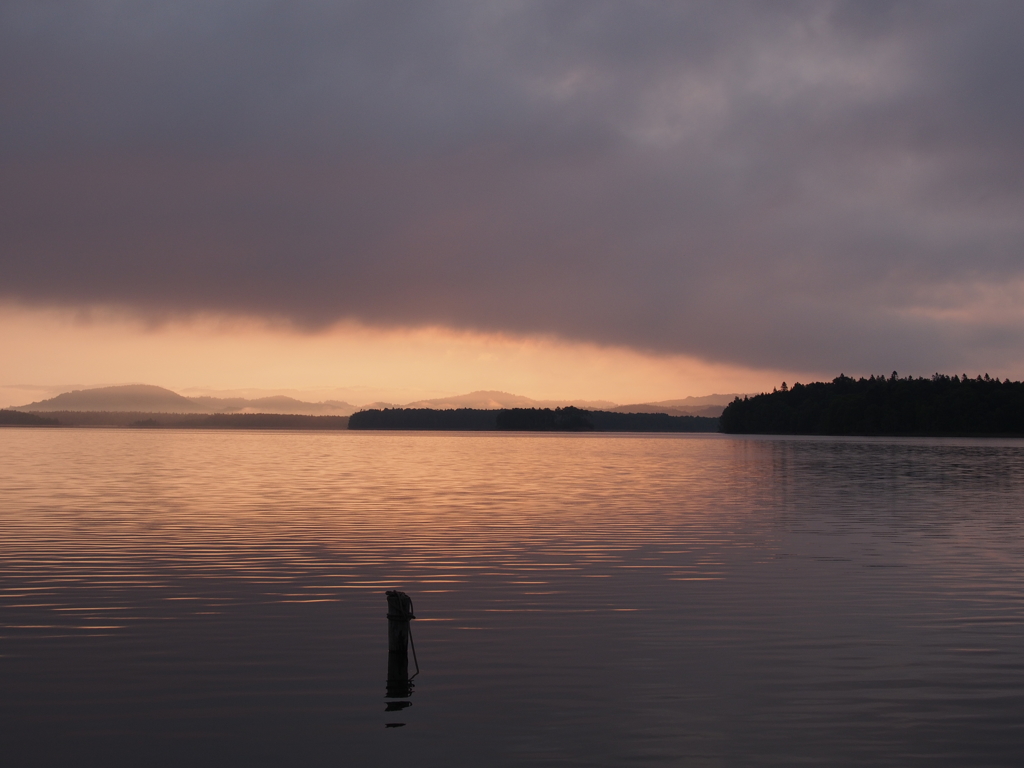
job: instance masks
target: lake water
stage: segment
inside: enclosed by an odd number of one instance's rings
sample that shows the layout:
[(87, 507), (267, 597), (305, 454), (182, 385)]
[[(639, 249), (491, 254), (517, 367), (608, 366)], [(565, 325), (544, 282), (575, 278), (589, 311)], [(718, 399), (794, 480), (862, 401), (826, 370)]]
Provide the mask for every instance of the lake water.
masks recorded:
[[(764, 439), (703, 435), (574, 435), (5, 429), (0, 432), (0, 741), (4, 765), (239, 765), (450, 766), (1019, 765), (1024, 759), (1024, 442), (1006, 440)], [(404, 709), (385, 697), (388, 662), (385, 589), (402, 588), (416, 601), (413, 633), (420, 672)]]

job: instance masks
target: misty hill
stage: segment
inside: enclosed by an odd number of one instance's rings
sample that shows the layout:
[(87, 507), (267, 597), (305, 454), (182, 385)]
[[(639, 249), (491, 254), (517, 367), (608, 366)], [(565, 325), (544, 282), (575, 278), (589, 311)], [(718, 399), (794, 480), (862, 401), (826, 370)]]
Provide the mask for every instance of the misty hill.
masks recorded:
[[(331, 400), (313, 403), (286, 396), (274, 396), (255, 398), (199, 396), (184, 396), (165, 388), (151, 385), (125, 385), (77, 390), (12, 409), (24, 412), (41, 413), (97, 412), (124, 414), (185, 414), (252, 413), (321, 416), (348, 416), (360, 409), (346, 402)], [(544, 401), (500, 391), (476, 391), (467, 394), (412, 402), (407, 404), (375, 403), (363, 406), (362, 410), (420, 409), (439, 410), (497, 410), (519, 408), (558, 408), (575, 407), (594, 412), (643, 413), (663, 413), (672, 416), (716, 417), (731, 396), (717, 395), (623, 406), (607, 401)], [(124, 424), (124, 417), (117, 417), (118, 424)]]
[(308, 403), (290, 397), (278, 396), (250, 399), (243, 398), (185, 397), (165, 388), (151, 385), (124, 385), (72, 391), (49, 399), (18, 407), (14, 410), (26, 412), (56, 412), (181, 413), (257, 413), (320, 416), (347, 416), (356, 410), (355, 406), (339, 401)]
[(898, 378), (894, 372), (892, 377), (851, 378), (841, 375), (829, 383), (796, 384), (770, 393), (734, 400), (725, 410), (721, 418), (722, 431), (732, 433), (763, 434), (876, 435), (1024, 435), (1024, 383), (990, 379), (987, 374), (973, 379), (967, 377), (935, 375), (929, 379)]
[(618, 406), (607, 409), (612, 412), (625, 413), (661, 413), (674, 416), (688, 416), (719, 417), (726, 405), (704, 405), (684, 407), (652, 403), (640, 404)]
[(734, 400), (744, 396), (740, 394), (715, 394), (704, 396), (693, 396), (679, 399), (628, 405), (617, 406), (606, 410), (623, 413), (664, 413), (675, 416), (685, 416), (719, 417), (727, 405)]
[(401, 405), (379, 402), (363, 406), (363, 410), (378, 409), (433, 409), (450, 410), (467, 409), (496, 410), (522, 408), (527, 409), (531, 408), (548, 409), (573, 407), (591, 411), (627, 413), (662, 413), (674, 416), (689, 416), (718, 417), (726, 405), (740, 395), (734, 394), (702, 396), (630, 405), (618, 405), (609, 401), (595, 401), (577, 400), (561, 401), (539, 400), (500, 391), (477, 391), (464, 395), (417, 401)]
[(76, 390), (58, 395), (52, 398), (16, 408), (15, 410), (30, 412), (71, 411), (135, 411), (175, 413), (200, 412), (204, 410), (189, 399), (165, 388), (149, 385), (124, 385), (82, 390)]
[(737, 398), (745, 396), (740, 393), (733, 393), (729, 394), (715, 394), (704, 396), (691, 396), (679, 399), (660, 401), (650, 404), (655, 405), (684, 408), (714, 405), (719, 405), (723, 406), (727, 405)]
[(220, 398), (207, 396), (189, 397), (189, 400), (201, 405), (207, 410), (217, 413), (252, 413), (317, 416), (321, 415), (340, 416), (347, 416), (356, 411), (356, 406), (340, 401), (326, 401), (318, 403), (312, 403), (285, 396), (272, 396), (252, 399), (240, 398)]
[[(400, 407), (406, 409), (462, 409), (497, 410), (511, 408), (549, 408), (571, 406), (594, 409), (614, 407), (614, 403), (607, 401), (542, 401), (500, 391), (475, 391), (464, 395), (411, 402)], [(387, 407), (388, 404), (374, 404), (365, 408), (370, 408), (376, 405)]]

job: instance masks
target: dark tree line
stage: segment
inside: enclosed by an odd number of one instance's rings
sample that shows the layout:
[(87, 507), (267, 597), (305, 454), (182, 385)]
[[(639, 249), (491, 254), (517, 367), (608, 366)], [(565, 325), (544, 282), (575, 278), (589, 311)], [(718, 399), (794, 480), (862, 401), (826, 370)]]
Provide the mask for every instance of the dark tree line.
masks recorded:
[(202, 428), (270, 429), (327, 430), (343, 430), (348, 428), (348, 418), (340, 416), (320, 416), (285, 414), (215, 414), (208, 416), (195, 426)]
[(0, 426), (59, 426), (58, 419), (43, 417), (34, 414), (11, 410), (4, 409), (0, 409)]
[(129, 426), (136, 422), (148, 419), (154, 419), (159, 421), (161, 426), (172, 426), (174, 422), (186, 420), (195, 420), (201, 418), (201, 414), (177, 414), (142, 412), (77, 411), (54, 411), (47, 414), (59, 420), (61, 426)]
[(719, 432), (719, 417), (685, 416), (675, 416), (662, 413), (624, 413), (601, 411), (589, 411), (587, 417), (593, 421), (596, 431), (650, 432)]
[(378, 430), (475, 431), (496, 430), (496, 411), (464, 408), (446, 410), (393, 408), (395, 409), (373, 409), (356, 412), (349, 417), (349, 429)]
[(595, 426), (591, 419), (592, 413), (571, 406), (564, 408), (517, 408), (500, 410), (497, 415), (497, 429), (504, 431), (570, 431), (574, 432), (595, 431)]
[(141, 428), (248, 429), (271, 430), (344, 430), (348, 428), (348, 417), (332, 416), (318, 416), (283, 414), (216, 414), (190, 419), (173, 419), (161, 420), (158, 416), (132, 422), (128, 426)]
[(571, 406), (566, 408), (546, 409), (507, 409), (498, 413), (498, 428), (504, 430), (533, 431), (596, 431), (643, 432), (718, 432), (719, 426), (717, 418), (693, 416), (673, 416), (662, 413), (625, 413), (583, 410)]
[(570, 406), (565, 408), (542, 408), (493, 410), (465, 409), (438, 410), (430, 409), (390, 409), (361, 411), (350, 416), (349, 429), (396, 430), (507, 431), (563, 431), (718, 432), (718, 418), (643, 413), (635, 414), (583, 410)]
[(878, 435), (1024, 435), (1024, 383), (990, 378), (987, 374), (973, 378), (935, 374), (930, 378), (899, 378), (895, 372), (889, 377), (881, 376), (855, 379), (841, 375), (832, 381), (782, 387), (770, 393), (734, 400), (721, 415), (721, 430), (728, 433), (765, 434)]

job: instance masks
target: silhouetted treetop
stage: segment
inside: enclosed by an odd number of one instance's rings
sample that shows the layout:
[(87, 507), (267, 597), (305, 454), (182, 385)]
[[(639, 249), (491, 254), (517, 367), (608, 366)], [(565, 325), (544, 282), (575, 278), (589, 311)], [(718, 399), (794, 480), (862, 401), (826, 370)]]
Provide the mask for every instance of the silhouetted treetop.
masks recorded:
[(902, 378), (894, 371), (892, 375), (855, 379), (842, 375), (829, 382), (785, 385), (771, 393), (734, 400), (721, 415), (722, 432), (756, 434), (886, 435), (1024, 435), (1024, 383), (995, 379), (986, 374), (975, 377), (935, 374), (930, 378)]
[(459, 409), (442, 410), (426, 409), (374, 409), (357, 412), (350, 417), (349, 429), (395, 430), (520, 431), (550, 431), (573, 432), (596, 431), (647, 432), (718, 432), (718, 418), (694, 416), (673, 416), (662, 413), (625, 413), (585, 410), (570, 406), (563, 408), (520, 408), (497, 410)]
[(58, 426), (59, 423), (57, 419), (45, 417), (13, 410), (0, 409), (0, 426)]

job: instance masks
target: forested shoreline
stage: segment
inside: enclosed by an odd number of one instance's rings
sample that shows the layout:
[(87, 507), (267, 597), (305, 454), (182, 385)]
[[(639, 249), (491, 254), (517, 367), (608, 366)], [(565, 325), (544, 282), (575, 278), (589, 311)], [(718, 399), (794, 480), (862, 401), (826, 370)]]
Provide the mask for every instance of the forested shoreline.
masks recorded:
[(718, 432), (718, 418), (697, 416), (674, 416), (662, 413), (625, 413), (584, 410), (570, 406), (564, 408), (462, 409), (371, 409), (358, 412), (349, 417), (275, 414), (212, 414), (76, 411), (54, 412), (46, 416), (11, 410), (0, 411), (0, 426), (115, 427), (143, 429), (381, 430), (441, 431), (650, 432)]
[(20, 426), (43, 427), (55, 427), (61, 425), (57, 419), (44, 417), (33, 414), (21, 412), (16, 410), (0, 409), (0, 426)]
[(881, 376), (855, 379), (841, 375), (831, 382), (785, 385), (770, 393), (734, 400), (721, 415), (721, 431), (732, 434), (772, 434), (954, 436), (1024, 436), (1024, 383), (990, 378), (987, 374), (974, 377), (935, 374), (930, 378), (899, 377), (895, 372), (889, 377)]
[(974, 377), (936, 374), (929, 378), (900, 377), (895, 374), (856, 379), (842, 375), (829, 382), (786, 385), (772, 392), (733, 400), (720, 417), (674, 416), (663, 413), (625, 413), (582, 409), (571, 406), (560, 408), (459, 409), (397, 408), (363, 410), (349, 417), (276, 414), (212, 414), (62, 411), (43, 414), (0, 409), (0, 426), (45, 427), (107, 426), (162, 429), (399, 430), (425, 431), (626, 432), (672, 432), (745, 434), (943, 436), (1024, 436), (1024, 382), (1001, 380), (984, 375)]
[(672, 416), (662, 413), (624, 413), (584, 410), (571, 406), (563, 408), (521, 408), (494, 410), (472, 409), (435, 410), (431, 409), (374, 409), (357, 412), (350, 417), (349, 429), (359, 430), (521, 431), (598, 432), (718, 432), (718, 418), (695, 416)]
[(0, 426), (105, 427), (118, 427), (164, 429), (272, 429), (295, 430), (344, 430), (348, 428), (348, 417), (253, 413), (249, 414), (212, 414), (164, 413), (125, 411), (64, 411), (50, 412), (45, 416), (39, 414), (10, 410), (0, 410)]

